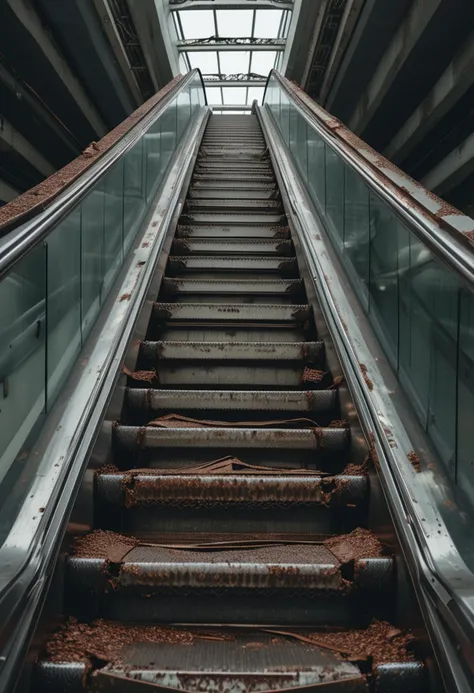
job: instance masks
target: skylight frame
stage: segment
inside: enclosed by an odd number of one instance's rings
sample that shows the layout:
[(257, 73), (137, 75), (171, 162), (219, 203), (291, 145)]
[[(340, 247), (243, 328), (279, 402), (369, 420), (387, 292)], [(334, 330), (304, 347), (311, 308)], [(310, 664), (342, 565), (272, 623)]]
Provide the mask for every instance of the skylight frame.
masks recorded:
[[(215, 104), (217, 108), (226, 103), (225, 93), (228, 101), (229, 88), (234, 88), (236, 97), (235, 105), (250, 106), (250, 90), (254, 87), (264, 87), (268, 74), (256, 74), (253, 69), (256, 62), (256, 55), (265, 51), (275, 51), (275, 56), (268, 68), (274, 68), (279, 63), (286, 45), (286, 40), (292, 13), (291, 9), (280, 9), (276, 6), (268, 9), (258, 8), (254, 2), (250, 8), (229, 9), (229, 5), (224, 1), (214, 0), (211, 6), (193, 8), (189, 6), (186, 10), (181, 10), (179, 5), (169, 5), (178, 38), (178, 50), (191, 70), (191, 63), (195, 66), (199, 66), (199, 60), (189, 58), (193, 52), (201, 50), (215, 52), (217, 56), (217, 73), (210, 73), (202, 70), (205, 85), (214, 88), (220, 88), (221, 104)], [(235, 36), (235, 32), (230, 32), (232, 36), (224, 36), (220, 25), (228, 16), (222, 12), (245, 13), (246, 28), (250, 25), (250, 36)], [(196, 19), (200, 13), (206, 13), (207, 24), (212, 13), (213, 27), (213, 35), (208, 35), (209, 26), (205, 26), (205, 35), (198, 29), (193, 32), (190, 28), (196, 29)], [(271, 12), (273, 30), (264, 36), (259, 35), (257, 24), (261, 25), (266, 12)], [(238, 65), (232, 70), (229, 64), (225, 65), (227, 57), (222, 57), (233, 50), (239, 53)], [(239, 39), (250, 40), (248, 51)], [(242, 102), (242, 87), (245, 87), (245, 102)], [(218, 43), (224, 40), (230, 39), (229, 43)], [(193, 46), (187, 51), (187, 46), (192, 42)], [(192, 22), (188, 20), (192, 11)], [(243, 62), (244, 55), (249, 60)], [(188, 19), (182, 19), (187, 14)], [(213, 44), (217, 38), (217, 45)]]

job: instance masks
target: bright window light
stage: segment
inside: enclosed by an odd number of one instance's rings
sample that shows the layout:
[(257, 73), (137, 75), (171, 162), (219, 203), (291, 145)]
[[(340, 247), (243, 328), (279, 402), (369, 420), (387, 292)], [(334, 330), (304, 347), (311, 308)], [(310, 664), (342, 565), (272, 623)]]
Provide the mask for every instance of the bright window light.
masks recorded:
[[(199, 68), (210, 84), (206, 88), (208, 103), (217, 105), (250, 104), (256, 99), (261, 104), (264, 91), (264, 86), (234, 87), (225, 86), (225, 78), (212, 80), (208, 76), (221, 74), (225, 76), (240, 74), (245, 75), (251, 72), (266, 78), (271, 70), (277, 63), (281, 64), (283, 52), (261, 50), (258, 44), (248, 46), (248, 50), (235, 51), (230, 44), (214, 51), (184, 51), (180, 54), (179, 63), (181, 72), (185, 73), (190, 65), (191, 69)], [(287, 35), (292, 15), (291, 11), (287, 11), (267, 9), (263, 10), (243, 9), (237, 10), (219, 9), (220, 1), (215, 0), (215, 9), (201, 9), (172, 12), (174, 25), (179, 38), (190, 40), (208, 39), (212, 37), (233, 39), (248, 38), (274, 39)], [(236, 112), (221, 111), (227, 114)], [(214, 86), (213, 81), (220, 85)]]
[(246, 104), (246, 91), (247, 91), (245, 87), (223, 87), (224, 104)]
[(254, 51), (252, 61), (252, 72), (263, 76), (267, 77), (270, 70), (274, 67), (276, 55), (276, 51)]
[(192, 51), (186, 54), (189, 56), (192, 69), (199, 68), (203, 74), (218, 74), (217, 52), (194, 52)]
[(213, 14), (213, 10), (190, 10), (179, 13), (183, 29), (184, 39), (190, 39), (207, 38), (215, 34), (215, 30)]
[(222, 96), (220, 87), (212, 87), (206, 86), (206, 94), (209, 105), (216, 104), (222, 105)]
[(235, 74), (240, 73), (247, 74), (249, 71), (249, 67), (250, 51), (239, 51), (241, 52), (233, 51), (220, 51), (220, 57), (221, 71), (225, 74)]
[(258, 38), (277, 38), (281, 20), (283, 14), (282, 10), (267, 10), (257, 10), (256, 14), (255, 31), (254, 35)]
[(248, 97), (247, 102), (248, 104), (252, 104), (255, 99), (259, 101), (259, 105), (261, 105), (263, 97), (264, 91), (264, 87), (249, 87), (248, 90)]
[(252, 10), (244, 10), (240, 11), (232, 10), (217, 10), (216, 14), (217, 18), (218, 35), (222, 37), (240, 37), (247, 38), (251, 36), (252, 29), (253, 15), (254, 14)]

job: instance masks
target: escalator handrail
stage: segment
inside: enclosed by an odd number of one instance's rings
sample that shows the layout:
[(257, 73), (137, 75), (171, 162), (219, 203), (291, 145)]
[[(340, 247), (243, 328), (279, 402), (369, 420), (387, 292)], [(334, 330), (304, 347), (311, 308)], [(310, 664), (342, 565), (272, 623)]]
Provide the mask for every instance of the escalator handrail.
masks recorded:
[(453, 208), (402, 171), (382, 155), (372, 149), (344, 126), (342, 122), (332, 116), (298, 87), (273, 69), (268, 77), (262, 102), (264, 105), (270, 80), (274, 77), (300, 113), (317, 132), (320, 137), (353, 169), (359, 174), (376, 194), (387, 202), (396, 214), (404, 221), (420, 240), (439, 260), (472, 288), (474, 289), (474, 246), (467, 234), (471, 234), (474, 241), (474, 220)]
[(207, 98), (203, 78), (200, 69), (195, 69), (180, 77), (179, 81), (154, 105), (150, 111), (76, 179), (66, 184), (63, 191), (44, 209), (40, 211), (31, 219), (23, 224), (20, 217), (17, 227), (6, 234), (0, 241), (0, 281), (36, 246), (45, 239), (61, 219), (65, 217), (87, 194), (93, 187), (111, 168), (117, 161), (124, 156), (143, 135), (154, 121), (164, 112), (172, 100), (191, 83), (195, 76), (199, 75), (203, 91), (206, 106)]

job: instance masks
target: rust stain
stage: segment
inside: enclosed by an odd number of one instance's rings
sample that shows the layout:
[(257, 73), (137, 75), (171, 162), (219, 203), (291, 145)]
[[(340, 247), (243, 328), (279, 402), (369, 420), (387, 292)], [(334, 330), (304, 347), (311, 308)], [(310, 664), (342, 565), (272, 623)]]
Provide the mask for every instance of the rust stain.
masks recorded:
[(422, 472), (422, 469), (418, 455), (414, 451), (410, 451), (407, 456), (407, 457), (411, 464), (414, 470), (418, 473)]
[(367, 385), (370, 391), (373, 391), (374, 387), (372, 380), (368, 377), (367, 372), (367, 368), (364, 364), (360, 363), (359, 365), (365, 382)]

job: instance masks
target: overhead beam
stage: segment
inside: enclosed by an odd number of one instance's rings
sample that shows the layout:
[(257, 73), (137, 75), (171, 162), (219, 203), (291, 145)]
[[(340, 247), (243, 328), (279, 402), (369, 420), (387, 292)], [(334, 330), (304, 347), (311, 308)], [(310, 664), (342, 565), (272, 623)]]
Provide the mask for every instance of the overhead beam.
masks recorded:
[(266, 79), (252, 80), (208, 80), (204, 79), (204, 86), (209, 87), (264, 87), (268, 81)]
[(403, 68), (421, 36), (444, 0), (419, 0), (411, 5), (409, 12), (390, 43), (381, 59), (373, 76), (366, 89), (361, 95), (348, 124), (349, 129), (360, 135), (372, 119), (379, 106)]
[(424, 186), (442, 196), (465, 180), (474, 170), (474, 132), (467, 139), (458, 146), (447, 156), (432, 169), (421, 181)]
[(474, 41), (467, 41), (458, 53), (427, 96), (401, 128), (384, 151), (384, 155), (396, 163), (400, 163), (423, 139), (426, 135), (451, 109), (474, 83)]
[(321, 0), (319, 6), (317, 16), (315, 20), (313, 32), (310, 41), (309, 48), (307, 51), (306, 61), (302, 72), (301, 81), (301, 85), (306, 87), (313, 64), (315, 52), (319, 41), (323, 24), (323, 20), (330, 0)]
[(336, 38), (331, 52), (331, 56), (329, 60), (321, 86), (319, 97), (319, 101), (323, 103), (333, 82), (344, 54), (351, 38), (355, 27), (359, 19), (365, 0), (348, 0), (341, 20)]
[(127, 6), (130, 12), (154, 87), (157, 91), (179, 74), (178, 55), (174, 43), (174, 30), (168, 0), (127, 0)]
[(0, 149), (2, 144), (7, 146), (18, 154), (27, 161), (40, 173), (46, 178), (56, 170), (29, 141), (8, 122), (4, 119), (0, 119)]
[(248, 51), (252, 50), (265, 51), (285, 51), (286, 41), (283, 39), (247, 39), (211, 38), (213, 39), (180, 41), (177, 42), (177, 48), (179, 52), (203, 52), (212, 51)]
[(60, 140), (67, 149), (71, 158), (75, 157), (80, 153), (81, 149), (79, 142), (60, 120), (48, 109), (40, 98), (28, 86), (24, 84), (0, 62), (0, 81), (13, 93), (32, 110), (34, 115), (46, 125)]
[(20, 192), (4, 181), (5, 180), (0, 179), (0, 202), (7, 203), (19, 196)]
[(38, 15), (31, 4), (25, 0), (7, 0), (10, 7), (18, 19), (30, 34), (48, 60), (52, 68), (57, 74), (96, 134), (101, 137), (106, 134), (107, 128), (99, 113), (89, 98), (84, 88), (76, 76), (72, 72), (63, 56), (59, 52), (55, 44), (45, 29)]
[(352, 115), (360, 96), (367, 87), (378, 65), (397, 30), (407, 13), (412, 0), (400, 0), (380, 3), (380, 0), (365, 0), (364, 5), (324, 101), (322, 105), (336, 117), (347, 123)]
[(99, 16), (103, 30), (107, 37), (112, 48), (114, 54), (137, 106), (141, 104), (143, 100), (136, 78), (119, 36), (116, 25), (107, 0), (93, 0), (97, 13)]
[(169, 0), (169, 6), (172, 11), (180, 10), (213, 9), (211, 10), (222, 9), (232, 9), (236, 10), (247, 9), (270, 9), (293, 10), (293, 2), (288, 0), (249, 0), (245, 1), (239, 0)]

